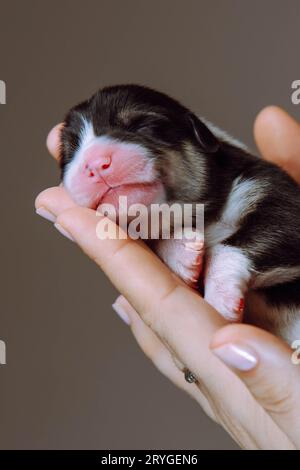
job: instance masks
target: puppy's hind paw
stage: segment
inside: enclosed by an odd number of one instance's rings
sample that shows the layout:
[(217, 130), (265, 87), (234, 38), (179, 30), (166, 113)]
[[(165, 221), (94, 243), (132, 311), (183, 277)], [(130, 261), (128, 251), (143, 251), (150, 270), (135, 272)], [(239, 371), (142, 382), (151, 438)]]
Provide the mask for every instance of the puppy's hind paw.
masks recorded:
[(217, 292), (213, 292), (215, 293), (205, 294), (205, 300), (213, 307), (227, 320), (231, 322), (238, 322), (242, 321), (245, 303), (244, 298), (240, 297), (240, 293), (232, 296), (226, 292), (221, 294)]

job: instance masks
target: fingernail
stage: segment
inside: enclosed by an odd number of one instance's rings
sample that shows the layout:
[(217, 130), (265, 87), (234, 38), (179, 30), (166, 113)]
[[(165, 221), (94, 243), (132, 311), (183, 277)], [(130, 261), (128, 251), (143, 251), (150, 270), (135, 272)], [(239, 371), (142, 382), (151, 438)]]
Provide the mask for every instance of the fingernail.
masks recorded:
[(250, 348), (230, 343), (218, 347), (212, 350), (214, 354), (218, 357), (226, 364), (230, 367), (237, 369), (241, 371), (248, 371), (252, 369), (257, 365), (258, 361), (256, 356)]
[(52, 222), (55, 222), (56, 218), (53, 214), (43, 207), (40, 207), (36, 209), (36, 213), (40, 216)]
[(128, 325), (130, 325), (130, 318), (125, 310), (120, 304), (117, 300), (112, 306), (113, 309), (122, 320)]
[(60, 225), (61, 224), (56, 223), (54, 225), (59, 232), (64, 236), (69, 239), (69, 240), (74, 241), (73, 237)]

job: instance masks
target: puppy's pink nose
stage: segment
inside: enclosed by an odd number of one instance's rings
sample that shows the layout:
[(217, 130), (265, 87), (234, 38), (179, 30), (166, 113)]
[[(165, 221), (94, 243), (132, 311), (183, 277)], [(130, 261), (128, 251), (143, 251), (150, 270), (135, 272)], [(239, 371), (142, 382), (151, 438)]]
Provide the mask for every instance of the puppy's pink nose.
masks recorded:
[(105, 174), (105, 171), (109, 169), (111, 165), (112, 161), (111, 155), (107, 154), (99, 157), (87, 159), (85, 165), (84, 170), (87, 176), (91, 178), (94, 178), (101, 177), (102, 174)]

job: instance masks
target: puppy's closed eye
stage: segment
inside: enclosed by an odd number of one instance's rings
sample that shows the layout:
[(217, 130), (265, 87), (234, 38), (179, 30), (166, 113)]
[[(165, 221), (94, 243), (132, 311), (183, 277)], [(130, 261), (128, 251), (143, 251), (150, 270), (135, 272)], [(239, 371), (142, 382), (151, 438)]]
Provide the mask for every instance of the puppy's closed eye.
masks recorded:
[(180, 140), (179, 135), (174, 132), (174, 128), (168, 117), (161, 115), (143, 115), (138, 117), (137, 117), (131, 121), (128, 127), (128, 131), (140, 136), (159, 146), (167, 148), (171, 148), (175, 146), (178, 140)]

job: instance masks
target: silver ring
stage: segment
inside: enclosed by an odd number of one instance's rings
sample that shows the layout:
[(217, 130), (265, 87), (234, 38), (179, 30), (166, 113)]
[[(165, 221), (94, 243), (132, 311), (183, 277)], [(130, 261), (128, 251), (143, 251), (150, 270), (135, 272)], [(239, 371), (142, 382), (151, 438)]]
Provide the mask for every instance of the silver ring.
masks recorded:
[(197, 379), (195, 375), (188, 369), (184, 369), (184, 377), (187, 382), (191, 384), (192, 383), (198, 382), (197, 381)]

